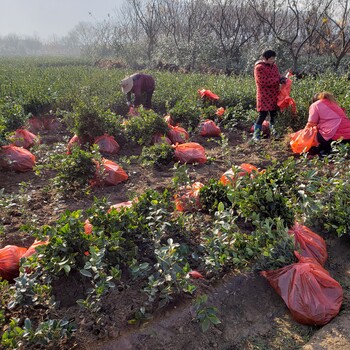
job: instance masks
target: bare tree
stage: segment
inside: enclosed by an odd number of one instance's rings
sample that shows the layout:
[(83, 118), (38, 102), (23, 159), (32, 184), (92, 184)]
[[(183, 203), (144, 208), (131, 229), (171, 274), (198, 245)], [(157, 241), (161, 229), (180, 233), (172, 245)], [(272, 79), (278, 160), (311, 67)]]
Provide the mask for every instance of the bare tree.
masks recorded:
[(293, 65), (293, 70), (297, 70), (298, 66), (298, 61), (306, 44), (310, 43), (310, 39), (314, 37), (317, 29), (319, 28), (322, 21), (333, 0), (305, 0), (301, 1), (295, 0), (248, 0), (250, 5), (260, 20), (262, 24), (269, 27), (275, 39), (282, 44), (287, 47), (289, 53), (292, 59)]
[(212, 30), (219, 49), (219, 55), (223, 57), (226, 72), (230, 71), (232, 66), (232, 60), (237, 64), (240, 62), (242, 48), (255, 36), (256, 30), (256, 24), (252, 18), (252, 14), (245, 0), (215, 0), (212, 2), (211, 15), (207, 17), (209, 18), (209, 25)]
[(338, 70), (341, 62), (350, 51), (350, 27), (349, 23), (350, 17), (350, 0), (334, 0), (332, 6), (326, 12), (321, 25), (317, 32), (320, 37), (319, 46), (323, 49), (321, 53), (330, 53), (335, 59), (335, 70)]
[(148, 61), (151, 62), (153, 53), (155, 49), (157, 43), (157, 39), (159, 35), (160, 26), (161, 24), (160, 17), (159, 0), (146, 0), (148, 1), (140, 0), (128, 0), (129, 3), (135, 15), (144, 31), (147, 41), (147, 49), (146, 47)]
[(167, 38), (168, 46), (172, 46), (172, 50), (176, 50), (176, 58), (180, 64), (185, 65), (190, 69), (195, 68), (198, 63), (199, 58), (208, 49), (207, 45), (213, 40), (210, 36), (210, 29), (208, 25), (209, 2), (204, 0), (162, 0), (162, 6), (161, 17), (163, 38)]

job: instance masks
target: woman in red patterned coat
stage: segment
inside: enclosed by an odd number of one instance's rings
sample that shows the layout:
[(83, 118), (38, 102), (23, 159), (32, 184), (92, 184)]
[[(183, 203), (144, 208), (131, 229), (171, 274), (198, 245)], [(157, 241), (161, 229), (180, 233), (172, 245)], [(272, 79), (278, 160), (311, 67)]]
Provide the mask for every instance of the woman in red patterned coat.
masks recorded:
[(144, 94), (145, 99), (143, 105), (147, 109), (151, 109), (151, 102), (153, 93), (155, 89), (155, 82), (154, 78), (150, 75), (145, 74), (141, 73), (136, 73), (126, 78), (121, 81), (121, 87), (123, 92), (127, 98), (127, 102), (128, 106), (132, 106), (131, 98), (131, 94), (134, 94), (134, 107), (139, 106), (142, 102), (142, 98)]
[(254, 126), (254, 131), (253, 140), (259, 140), (262, 129), (262, 124), (268, 115), (270, 113), (270, 130), (272, 134), (275, 134), (274, 125), (275, 118), (278, 110), (277, 101), (280, 88), (280, 84), (286, 82), (286, 78), (280, 75), (279, 70), (275, 62), (276, 54), (273, 50), (268, 50), (263, 53), (262, 59), (255, 63), (254, 72), (254, 76), (256, 84), (257, 93), (256, 98), (257, 110), (259, 115)]

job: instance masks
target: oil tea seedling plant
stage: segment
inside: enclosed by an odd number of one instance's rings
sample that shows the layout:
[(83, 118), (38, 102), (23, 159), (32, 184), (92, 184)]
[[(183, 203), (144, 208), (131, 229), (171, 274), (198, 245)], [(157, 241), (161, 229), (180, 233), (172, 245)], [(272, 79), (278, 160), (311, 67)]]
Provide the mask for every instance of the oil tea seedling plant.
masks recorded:
[(157, 168), (168, 164), (173, 161), (174, 157), (174, 151), (170, 144), (164, 143), (159, 143), (161, 144), (156, 144), (148, 147), (144, 146), (140, 157), (142, 164), (145, 164), (147, 166), (153, 166)]
[(14, 318), (10, 322), (7, 329), (2, 336), (1, 343), (5, 349), (15, 349), (24, 348), (27, 346), (52, 346), (64, 343), (64, 340), (70, 339), (76, 330), (75, 326), (71, 322), (64, 320), (51, 319), (46, 321), (40, 322), (35, 328), (31, 319), (25, 318), (23, 327), (19, 326), (19, 320)]
[[(99, 250), (97, 248), (92, 246), (89, 251), (89, 260), (85, 263), (84, 268), (80, 270), (80, 273), (90, 279), (92, 286), (89, 290), (87, 298), (84, 300), (80, 299), (76, 302), (81, 306), (89, 310), (92, 316), (97, 324), (101, 322), (103, 313), (100, 313), (102, 302), (102, 298), (107, 294), (110, 289), (115, 287), (115, 283), (113, 281), (113, 276), (109, 275), (105, 272), (107, 265), (104, 261), (104, 257), (106, 252), (104, 248)], [(119, 274), (116, 267), (113, 273), (115, 277), (116, 276), (120, 276), (120, 272)]]
[(194, 306), (194, 310), (196, 314), (195, 320), (200, 324), (200, 329), (201, 327), (202, 332), (207, 332), (210, 327), (211, 326), (220, 324), (221, 322), (217, 315), (217, 308), (212, 306), (208, 306), (208, 296), (205, 294), (201, 295), (200, 295), (195, 299)]
[(56, 171), (56, 175), (53, 179), (53, 186), (63, 193), (66, 194), (82, 194), (88, 192), (93, 181), (98, 178), (103, 180), (103, 171), (102, 158), (98, 150), (97, 146), (92, 147), (90, 152), (83, 150), (76, 146), (71, 149), (71, 154), (61, 153), (53, 153), (49, 162), (43, 167), (47, 169), (52, 169)]
[(140, 145), (151, 145), (154, 136), (158, 134), (162, 135), (166, 135), (169, 129), (167, 124), (163, 117), (160, 116), (152, 110), (147, 110), (140, 107), (138, 110), (139, 115), (133, 117), (127, 121), (126, 126), (126, 131), (127, 139), (131, 141)]
[(180, 244), (174, 242), (170, 237), (167, 241), (167, 245), (161, 245), (155, 249), (155, 255), (157, 262), (154, 266), (156, 272), (148, 278), (148, 284), (144, 291), (149, 295), (149, 302), (153, 303), (157, 297), (160, 298), (158, 306), (163, 307), (169, 303), (173, 299), (173, 295), (178, 295), (182, 292), (193, 293), (196, 287), (189, 283), (188, 277), (186, 277), (190, 269), (185, 257), (181, 255)]

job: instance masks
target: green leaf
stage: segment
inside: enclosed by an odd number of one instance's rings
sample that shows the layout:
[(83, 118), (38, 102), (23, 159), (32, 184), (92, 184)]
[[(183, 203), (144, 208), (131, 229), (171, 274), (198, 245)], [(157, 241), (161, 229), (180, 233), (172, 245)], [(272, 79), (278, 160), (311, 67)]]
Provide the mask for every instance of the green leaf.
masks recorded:
[(92, 275), (90, 271), (83, 269), (81, 269), (80, 272), (82, 275), (88, 277), (92, 277)]
[(201, 328), (203, 332), (206, 332), (209, 328), (210, 324), (210, 320), (206, 318), (201, 324)]

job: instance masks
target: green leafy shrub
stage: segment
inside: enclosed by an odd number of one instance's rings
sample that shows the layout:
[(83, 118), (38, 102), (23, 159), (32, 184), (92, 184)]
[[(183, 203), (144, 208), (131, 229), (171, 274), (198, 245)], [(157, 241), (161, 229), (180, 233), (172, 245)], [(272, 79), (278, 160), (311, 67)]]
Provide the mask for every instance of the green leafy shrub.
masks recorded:
[(79, 193), (83, 193), (87, 191), (91, 185), (91, 181), (95, 178), (98, 173), (97, 168), (97, 164), (101, 164), (101, 157), (96, 148), (92, 148), (92, 151), (87, 151), (83, 150), (78, 147), (72, 147), (71, 154), (57, 153), (53, 153), (51, 156), (50, 163), (47, 164), (46, 167), (54, 169), (56, 172), (53, 182), (54, 186), (64, 193), (71, 193), (75, 194)]
[(9, 97), (5, 97), (0, 100), (0, 146), (3, 145), (8, 144), (6, 138), (9, 133), (14, 131), (18, 128), (22, 127), (30, 116), (25, 114), (23, 107), (17, 102)]
[(186, 129), (195, 129), (198, 125), (200, 121), (200, 116), (201, 112), (199, 106), (196, 106), (195, 101), (189, 101), (184, 98), (175, 102), (174, 106), (169, 108), (168, 112), (171, 116), (175, 124), (179, 124)]
[(167, 165), (174, 160), (174, 151), (170, 144), (164, 143), (160, 143), (148, 147), (146, 146), (143, 147), (142, 152), (140, 158), (142, 163), (148, 165), (159, 167), (163, 165)]
[(117, 139), (124, 133), (121, 125), (122, 121), (122, 117), (116, 115), (108, 109), (105, 109), (102, 103), (97, 96), (89, 97), (91, 96), (82, 96), (80, 100), (76, 101), (73, 107), (73, 112), (62, 112), (64, 121), (67, 125), (68, 129), (82, 139), (88, 141), (91, 145), (95, 138), (104, 134), (108, 134), (115, 137)]
[(126, 133), (128, 140), (129, 140), (140, 145), (151, 145), (154, 135), (158, 134), (165, 135), (168, 131), (168, 126), (166, 122), (162, 117), (158, 115), (152, 110), (147, 110), (140, 107), (138, 111), (140, 115), (132, 117), (127, 123), (126, 126)]
[(285, 167), (278, 167), (275, 165), (270, 167), (262, 174), (257, 174), (254, 178), (246, 177), (242, 177), (237, 180), (236, 186), (228, 191), (228, 197), (238, 214), (247, 220), (253, 220), (258, 218), (262, 221), (267, 218), (276, 218), (281, 217), (288, 227), (293, 226), (295, 214), (292, 203), (289, 199), (288, 193), (290, 182), (293, 182), (293, 174), (289, 172), (285, 172)]
[(227, 196), (228, 186), (222, 184), (215, 179), (210, 179), (207, 184), (204, 185), (200, 190), (200, 200), (204, 210), (210, 213), (217, 211), (219, 203), (223, 203), (224, 207), (227, 208), (231, 207), (232, 205)]

